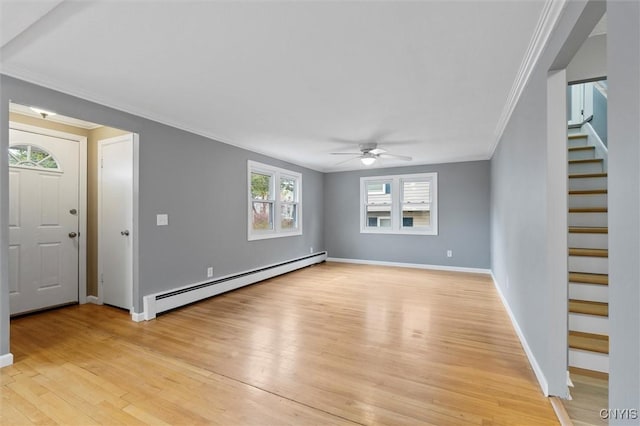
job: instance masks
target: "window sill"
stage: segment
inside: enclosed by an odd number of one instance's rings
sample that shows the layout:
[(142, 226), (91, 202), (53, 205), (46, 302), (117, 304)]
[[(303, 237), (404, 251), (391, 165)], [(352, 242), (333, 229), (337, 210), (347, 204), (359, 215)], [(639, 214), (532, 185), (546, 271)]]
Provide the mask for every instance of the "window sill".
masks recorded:
[(287, 237), (298, 236), (302, 235), (302, 231), (295, 231), (293, 232), (284, 232), (274, 233), (276, 232), (268, 233), (260, 233), (252, 234), (248, 236), (248, 241), (261, 240), (267, 239)]
[(393, 235), (414, 235), (433, 236), (437, 236), (438, 232), (434, 230), (418, 231), (408, 231), (386, 230), (370, 230), (361, 230), (360, 233), (363, 234), (370, 234)]

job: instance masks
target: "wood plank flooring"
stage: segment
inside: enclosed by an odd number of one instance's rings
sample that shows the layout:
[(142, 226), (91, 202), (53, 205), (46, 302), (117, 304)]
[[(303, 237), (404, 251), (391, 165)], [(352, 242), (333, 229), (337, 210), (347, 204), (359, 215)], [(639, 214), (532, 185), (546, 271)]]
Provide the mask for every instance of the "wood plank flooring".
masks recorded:
[(333, 263), (323, 263), (170, 312), (150, 322), (132, 323), (127, 312), (105, 306), (87, 305), (69, 307), (13, 320), (11, 324), (11, 347), (16, 364), (0, 370), (1, 399), (0, 424), (170, 424), (275, 425), (338, 424), (527, 425), (558, 424), (550, 403), (542, 394), (520, 344), (489, 277), (482, 275)]
[(586, 374), (581, 374), (573, 368), (571, 372), (571, 378), (575, 388), (571, 389), (572, 400), (562, 400), (566, 410), (575, 426), (602, 425), (608, 424), (608, 421), (604, 420), (600, 417), (600, 410), (604, 408), (608, 408), (608, 378), (590, 376)]

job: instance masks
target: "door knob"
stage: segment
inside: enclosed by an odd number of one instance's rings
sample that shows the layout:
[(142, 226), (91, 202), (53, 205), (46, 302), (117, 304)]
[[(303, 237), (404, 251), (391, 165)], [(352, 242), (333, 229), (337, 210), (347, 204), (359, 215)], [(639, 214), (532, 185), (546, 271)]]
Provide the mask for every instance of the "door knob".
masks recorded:
[(75, 238), (77, 235), (77, 233), (75, 232), (71, 232), (68, 234), (69, 238)]
[(72, 215), (76, 215), (77, 213), (77, 209), (73, 208), (75, 209), (70, 209), (69, 213)]
[(121, 235), (125, 236), (129, 236), (130, 232), (129, 234), (129, 230), (123, 230), (125, 231), (121, 231)]

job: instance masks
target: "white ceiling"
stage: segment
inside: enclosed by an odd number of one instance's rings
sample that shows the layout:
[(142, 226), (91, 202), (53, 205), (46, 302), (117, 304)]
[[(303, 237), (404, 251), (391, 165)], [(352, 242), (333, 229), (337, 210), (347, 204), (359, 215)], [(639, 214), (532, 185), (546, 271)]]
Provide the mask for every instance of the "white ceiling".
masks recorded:
[(0, 47), (2, 47), (62, 2), (62, 0), (42, 0), (32, 1), (0, 0)]
[[(354, 151), (358, 142), (375, 141), (392, 153), (413, 156), (412, 165), (489, 158), (496, 139), (496, 128), (541, 14), (545, 1), (289, 1), (201, 1), (63, 2), (39, 20), (44, 6), (30, 15), (34, 23), (1, 48), (1, 72), (232, 144), (322, 171), (363, 168), (358, 160), (336, 167), (345, 158), (328, 155), (335, 151)], [(13, 19), (4, 6), (1, 27)], [(387, 159), (375, 166), (408, 165)]]

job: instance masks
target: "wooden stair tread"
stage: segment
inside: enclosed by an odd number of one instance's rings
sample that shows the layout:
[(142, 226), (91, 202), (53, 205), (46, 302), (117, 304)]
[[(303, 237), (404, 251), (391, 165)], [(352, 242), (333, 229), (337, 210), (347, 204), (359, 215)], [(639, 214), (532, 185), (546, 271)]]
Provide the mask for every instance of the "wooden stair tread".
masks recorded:
[(569, 195), (594, 195), (605, 194), (609, 193), (607, 189), (591, 189), (587, 190), (571, 190), (569, 191)]
[(608, 285), (608, 274), (581, 273), (583, 272), (569, 272), (569, 282), (589, 284), (604, 285)]
[(569, 248), (569, 256), (577, 256), (598, 257), (608, 257), (608, 249), (597, 249), (575, 248)]
[(593, 315), (597, 316), (608, 317), (608, 303), (581, 300), (573, 299), (569, 299), (569, 312), (574, 313)]
[(571, 226), (573, 227), (569, 227), (569, 233), (579, 233), (600, 234), (608, 234), (608, 227), (589, 227)]
[(606, 354), (609, 354), (609, 336), (596, 334), (573, 331), (569, 331), (568, 339), (570, 348), (575, 349), (579, 349)]
[(568, 139), (577, 139), (586, 138), (589, 136), (586, 134), (570, 134), (572, 135), (568, 135)]
[(607, 177), (607, 173), (586, 173), (582, 174), (570, 174), (569, 177), (570, 179), (581, 178), (600, 178)]
[(585, 376), (605, 381), (602, 386), (608, 386), (608, 381), (609, 375), (605, 372), (596, 371), (572, 366), (569, 366), (569, 370), (572, 375), (581, 376)]
[(575, 208), (569, 208), (569, 213), (607, 213), (608, 209), (605, 207), (593, 207), (577, 208), (573, 207)]
[(584, 159), (568, 160), (569, 164), (574, 164), (593, 163), (599, 163), (603, 162), (603, 159), (595, 158), (593, 159)]
[(576, 147), (569, 147), (568, 150), (571, 151), (591, 150), (595, 150), (595, 146), (578, 146)]

